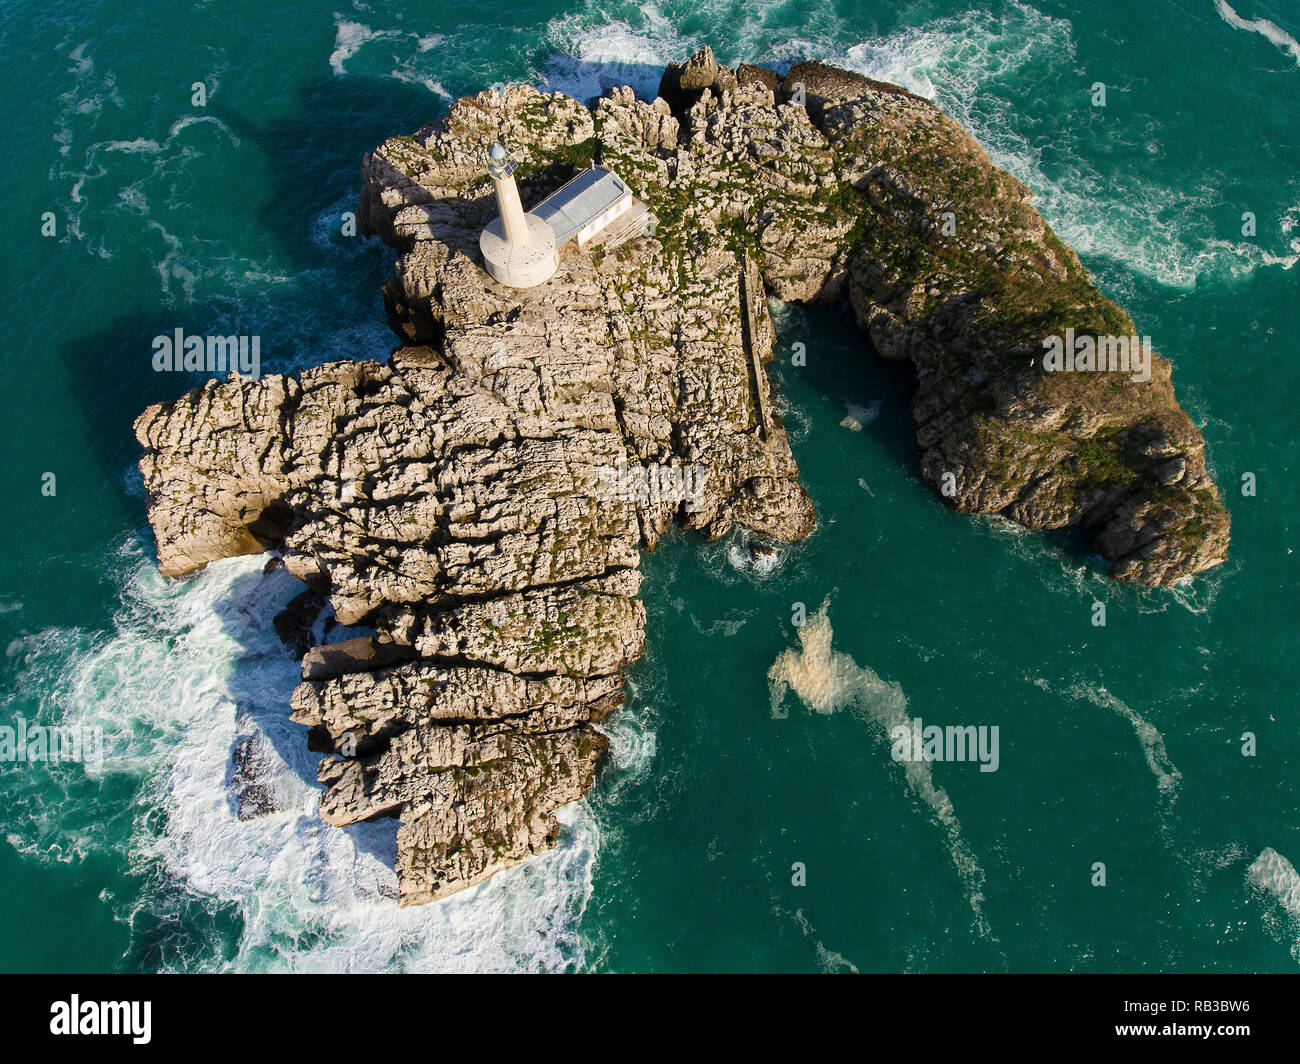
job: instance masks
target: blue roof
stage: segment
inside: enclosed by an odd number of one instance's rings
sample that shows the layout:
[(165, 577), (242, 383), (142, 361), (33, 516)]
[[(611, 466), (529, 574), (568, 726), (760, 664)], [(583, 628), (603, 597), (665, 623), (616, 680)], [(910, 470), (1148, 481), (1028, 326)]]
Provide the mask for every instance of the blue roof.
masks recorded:
[(629, 189), (613, 172), (602, 167), (594, 166), (579, 174), (535, 206), (530, 212), (548, 223), (555, 232), (557, 245), (561, 244), (575, 235), (595, 217), (630, 193)]

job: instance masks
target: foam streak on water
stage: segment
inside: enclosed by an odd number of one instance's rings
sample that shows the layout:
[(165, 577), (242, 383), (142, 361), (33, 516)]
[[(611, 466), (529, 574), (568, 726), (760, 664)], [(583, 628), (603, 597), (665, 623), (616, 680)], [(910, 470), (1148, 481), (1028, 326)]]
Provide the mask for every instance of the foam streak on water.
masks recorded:
[(1224, 22), (1236, 29), (1259, 34), (1296, 60), (1297, 65), (1300, 65), (1300, 41), (1273, 22), (1265, 18), (1247, 19), (1242, 17), (1224, 0), (1214, 0), (1216, 11)]
[[(828, 599), (799, 629), (800, 649), (786, 648), (777, 658), (768, 673), (772, 710), (776, 713), (790, 690), (810, 709), (825, 716), (848, 708), (873, 723), (882, 746), (888, 748), (891, 735), (896, 727), (911, 728), (907, 699), (898, 683), (885, 681), (869, 667), (859, 666), (850, 655), (834, 650)], [(948, 792), (935, 784), (929, 763), (919, 760), (899, 762), (910, 790), (927, 807), (934, 820), (945, 832), (950, 857), (961, 879), (980, 935), (994, 938), (983, 912), (985, 874), (963, 835)]]
[(1249, 883), (1275, 900), (1280, 907), (1283, 916), (1269, 920), (1271, 928), (1280, 941), (1284, 941), (1284, 936), (1289, 936), (1291, 943), (1291, 955), (1300, 963), (1300, 874), (1288, 859), (1270, 847), (1266, 847), (1248, 870), (1247, 877)]
[(794, 918), (804, 936), (814, 944), (820, 970), (827, 974), (846, 973), (859, 974), (859, 968), (840, 953), (829, 949), (817, 938), (815, 930), (810, 924), (802, 910), (795, 910)]
[(1182, 775), (1168, 756), (1163, 734), (1145, 718), (1111, 693), (1105, 686), (1081, 684), (1071, 688), (1067, 693), (1073, 698), (1084, 699), (1101, 708), (1109, 709), (1127, 721), (1131, 725), (1140, 744), (1147, 764), (1157, 781), (1157, 787), (1161, 795), (1171, 800), (1176, 794)]

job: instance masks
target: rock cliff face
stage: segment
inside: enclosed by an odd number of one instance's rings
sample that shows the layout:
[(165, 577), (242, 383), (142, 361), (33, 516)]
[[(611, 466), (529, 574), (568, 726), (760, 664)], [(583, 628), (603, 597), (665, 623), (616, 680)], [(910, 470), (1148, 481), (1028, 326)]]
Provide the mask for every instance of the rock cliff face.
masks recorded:
[[(307, 650), (291, 709), (321, 751), (322, 815), (334, 825), (396, 816), (402, 904), (422, 903), (469, 886), (557, 841), (556, 808), (586, 794), (608, 742), (595, 725), (622, 702), (622, 671), (644, 648), (638, 557), (674, 522), (716, 538), (736, 526), (786, 542), (807, 536), (815, 519), (771, 399), (765, 368), (775, 342), (765, 293), (787, 300), (849, 299), (875, 350), (917, 367), (916, 416), (922, 473), (960, 510), (1002, 513), (1032, 527), (1087, 526), (1120, 577), (1163, 584), (1223, 560), (1228, 521), (1206, 472), (1201, 437), (1176, 404), (1163, 360), (1147, 385), (1116, 375), (1049, 375), (1037, 361), (1043, 336), (1062, 329), (1133, 331), (1032, 208), (1025, 188), (993, 167), (974, 141), (923, 99), (819, 64), (800, 64), (783, 81), (761, 68), (723, 69), (707, 49), (668, 73), (653, 104), (617, 88), (591, 106), (522, 86), (459, 100), (441, 122), (384, 144), (364, 161), (360, 222), (400, 252), (384, 301), (402, 343), (387, 363), (333, 363), (292, 378), (215, 382), (145, 412), (135, 423), (162, 573), (183, 576), (218, 558), (276, 549), (290, 571), (332, 604), (339, 624), (370, 626), (377, 635)], [(497, 286), (478, 263), (478, 233), (496, 209), (482, 160), (496, 138), (510, 146), (527, 206), (595, 157), (614, 168), (659, 217), (658, 231), (616, 249), (563, 250), (557, 275), (523, 292)], [(289, 610), (283, 626), (301, 640), (303, 620)], [(956, 215), (955, 236), (941, 237), (938, 217)]]
[(785, 83), (799, 83), (864, 211), (849, 262), (847, 292), (859, 323), (883, 356), (911, 360), (919, 378), (913, 406), (922, 475), (960, 511), (1001, 514), (1030, 528), (1082, 527), (1091, 533), (1093, 549), (1112, 562), (1112, 576), (1152, 584), (1169, 584), (1224, 561), (1230, 522), (1207, 471), (1202, 436), (1174, 399), (1169, 361), (1154, 355), (1146, 382), (1127, 372), (1045, 372), (1044, 339), (1072, 334), (1096, 338), (1137, 336), (1138, 330), (1128, 315), (1094, 288), (1074, 252), (1059, 241), (1031, 204), (1031, 193), (1016, 179), (994, 167), (972, 137), (931, 105), (898, 89), (811, 62), (791, 69)]

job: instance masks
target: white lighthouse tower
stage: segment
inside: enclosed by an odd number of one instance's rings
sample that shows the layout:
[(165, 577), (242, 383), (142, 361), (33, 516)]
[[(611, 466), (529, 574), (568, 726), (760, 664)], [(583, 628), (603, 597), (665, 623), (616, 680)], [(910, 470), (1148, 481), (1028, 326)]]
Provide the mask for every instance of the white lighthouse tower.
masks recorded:
[(480, 248), (488, 273), (500, 283), (517, 288), (533, 287), (548, 280), (559, 266), (555, 232), (550, 224), (533, 214), (524, 213), (514, 177), (515, 163), (509, 160), (505, 148), (497, 141), (490, 148), (488, 171), (495, 187), (499, 216), (488, 224), (481, 233)]

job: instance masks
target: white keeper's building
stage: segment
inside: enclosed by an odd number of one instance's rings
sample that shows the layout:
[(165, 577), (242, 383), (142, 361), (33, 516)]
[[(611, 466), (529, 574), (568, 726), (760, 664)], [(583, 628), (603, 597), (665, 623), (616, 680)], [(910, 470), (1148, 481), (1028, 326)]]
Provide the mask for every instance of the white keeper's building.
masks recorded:
[(500, 143), (494, 143), (490, 149), (488, 170), (495, 187), (500, 215), (483, 229), (479, 243), (487, 272), (500, 283), (519, 288), (533, 287), (548, 280), (558, 267), (559, 248), (572, 239), (580, 250), (597, 243), (612, 247), (644, 233), (653, 222), (653, 215), (612, 170), (592, 164), (525, 214), (514, 179), (515, 166)]

